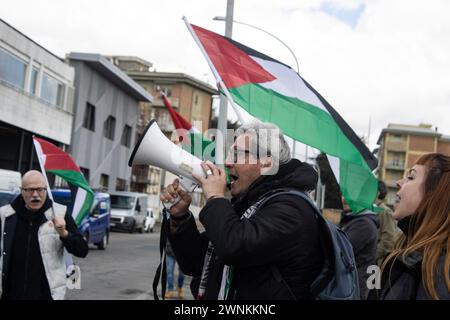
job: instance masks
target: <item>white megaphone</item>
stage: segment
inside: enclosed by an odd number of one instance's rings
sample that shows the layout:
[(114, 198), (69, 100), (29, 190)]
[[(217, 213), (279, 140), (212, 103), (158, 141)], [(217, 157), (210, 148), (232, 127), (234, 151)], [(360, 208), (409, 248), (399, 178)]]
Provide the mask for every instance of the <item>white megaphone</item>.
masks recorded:
[[(201, 160), (181, 148), (168, 139), (162, 132), (153, 118), (148, 124), (138, 142), (135, 146), (128, 163), (130, 167), (134, 165), (151, 165), (165, 169), (180, 177), (180, 183), (186, 191), (191, 192), (198, 186), (198, 182), (192, 177), (192, 173), (205, 177), (205, 173), (201, 165)], [(177, 203), (180, 199), (179, 195), (171, 204), (170, 207)]]

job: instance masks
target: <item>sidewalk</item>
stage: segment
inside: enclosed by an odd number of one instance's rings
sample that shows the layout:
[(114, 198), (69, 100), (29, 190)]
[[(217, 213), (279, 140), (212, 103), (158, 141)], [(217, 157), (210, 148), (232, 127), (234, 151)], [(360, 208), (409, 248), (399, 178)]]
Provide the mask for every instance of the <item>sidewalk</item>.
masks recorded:
[[(183, 300), (178, 299), (174, 298), (169, 300), (181, 300), (179, 301), (188, 300), (195, 300), (191, 293), (190, 287), (191, 277), (189, 276), (185, 276), (185, 280), (183, 288), (184, 298)], [(132, 300), (154, 300), (153, 294), (153, 290), (151, 288), (150, 290), (142, 294), (141, 294)], [(158, 296), (161, 300), (161, 286), (159, 283), (158, 290)]]

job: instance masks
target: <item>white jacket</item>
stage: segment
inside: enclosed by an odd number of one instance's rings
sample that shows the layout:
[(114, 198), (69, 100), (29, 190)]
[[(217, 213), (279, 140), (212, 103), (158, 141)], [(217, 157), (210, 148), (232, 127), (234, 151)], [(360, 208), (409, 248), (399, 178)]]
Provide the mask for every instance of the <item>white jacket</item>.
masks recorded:
[[(66, 266), (64, 260), (64, 247), (59, 235), (56, 231), (53, 225), (52, 218), (53, 212), (51, 207), (44, 213), (48, 221), (42, 224), (38, 231), (38, 238), (42, 259), (50, 289), (52, 298), (55, 300), (64, 300), (66, 289)], [(3, 266), (4, 246), (4, 230), (6, 218), (15, 214), (16, 213), (10, 205), (0, 207), (1, 231), (0, 241), (1, 245), (0, 268), (0, 274), (2, 274)], [(56, 217), (64, 218), (66, 213), (66, 206), (57, 203), (53, 203), (54, 212)], [(2, 276), (0, 276), (0, 297), (2, 294)]]

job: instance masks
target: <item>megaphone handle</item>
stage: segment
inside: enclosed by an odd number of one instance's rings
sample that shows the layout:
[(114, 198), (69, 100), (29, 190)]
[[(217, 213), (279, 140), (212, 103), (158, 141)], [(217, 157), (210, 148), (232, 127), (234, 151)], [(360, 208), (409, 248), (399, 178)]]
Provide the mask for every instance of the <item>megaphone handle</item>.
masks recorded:
[[(188, 178), (183, 177), (179, 177), (180, 183), (179, 188), (180, 188), (188, 192), (193, 192), (197, 185), (194, 181)], [(181, 196), (178, 194), (177, 193), (177, 197), (172, 201), (168, 203), (164, 203), (163, 201), (163, 206), (167, 209), (169, 210), (181, 200)]]

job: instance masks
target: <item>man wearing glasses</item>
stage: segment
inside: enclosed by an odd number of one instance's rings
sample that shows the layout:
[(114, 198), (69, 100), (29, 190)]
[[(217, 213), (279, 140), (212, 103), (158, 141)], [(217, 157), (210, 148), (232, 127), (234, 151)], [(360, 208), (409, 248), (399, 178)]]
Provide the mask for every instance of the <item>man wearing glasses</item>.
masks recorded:
[(69, 253), (79, 257), (85, 257), (88, 252), (88, 247), (70, 214), (66, 214), (66, 207), (57, 203), (53, 203), (48, 196), (44, 176), (38, 171), (33, 170), (24, 174), (22, 181), (21, 194), (15, 198), (11, 204), (0, 208), (1, 242), (0, 272), (1, 270), (0, 286), (1, 300), (60, 300), (64, 299), (66, 288), (66, 268), (63, 253), (65, 247)]
[(197, 280), (190, 283), (193, 294), (199, 299), (234, 299), (238, 300), (255, 299), (311, 299), (310, 286), (320, 271), (324, 261), (324, 257), (320, 244), (319, 231), (313, 210), (306, 200), (291, 194), (277, 195), (263, 203), (269, 196), (287, 189), (299, 191), (309, 191), (315, 188), (319, 176), (311, 166), (296, 159), (291, 159), (289, 147), (278, 127), (272, 124), (255, 121), (238, 128), (235, 139), (224, 165), (229, 170), (231, 201), (225, 198), (226, 182), (226, 174), (223, 169), (207, 162), (202, 164), (207, 177), (194, 176), (200, 183), (207, 202), (198, 216), (206, 231), (202, 233), (198, 231), (194, 218), (189, 211), (191, 199), (189, 194), (180, 189), (178, 181), (171, 184), (161, 196), (162, 201), (173, 201), (178, 194), (182, 199), (171, 207), (169, 223), (169, 238), (176, 257), (183, 272)]

